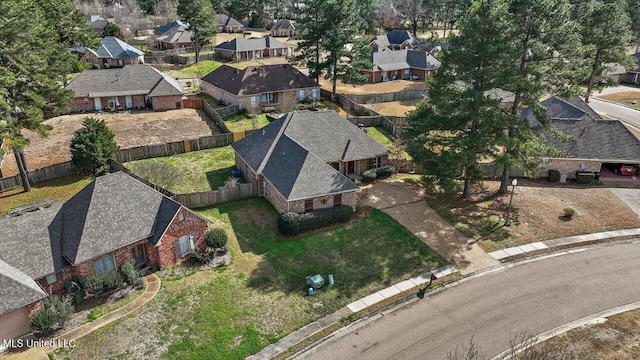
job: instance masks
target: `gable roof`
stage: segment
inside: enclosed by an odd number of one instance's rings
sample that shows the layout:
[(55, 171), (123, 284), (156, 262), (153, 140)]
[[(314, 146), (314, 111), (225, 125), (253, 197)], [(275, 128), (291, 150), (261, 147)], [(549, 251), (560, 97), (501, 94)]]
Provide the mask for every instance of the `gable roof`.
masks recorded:
[(92, 29), (102, 31), (106, 26), (109, 22), (109, 21), (102, 17), (97, 15), (85, 15), (85, 19)]
[(220, 29), (221, 29), (225, 27), (239, 27), (243, 28), (245, 26), (237, 20), (227, 15), (223, 14), (216, 14), (214, 21), (216, 26)]
[(294, 67), (285, 63), (284, 65), (273, 65), (251, 66), (241, 70), (225, 65), (224, 64), (201, 79), (203, 81), (220, 88), (232, 94), (239, 96), (245, 96), (277, 91), (312, 88), (318, 88), (319, 86), (315, 81), (302, 73)]
[(266, 37), (256, 38), (254, 37), (246, 39), (244, 38), (238, 38), (224, 42), (215, 46), (214, 49), (224, 50), (239, 51), (254, 51), (268, 49), (272, 49), (289, 48), (290, 46), (285, 44), (271, 36), (264, 36)]
[(121, 59), (136, 58), (145, 54), (142, 51), (115, 37), (111, 36), (107, 36), (102, 39), (102, 45), (96, 50), (86, 49), (95, 55), (99, 58), (106, 58)]
[(62, 205), (62, 254), (70, 263), (75, 264), (106, 254), (140, 240), (149, 238), (151, 245), (156, 245), (162, 234), (181, 207), (181, 205), (121, 171), (99, 177)]
[(182, 26), (186, 26), (188, 25), (179, 20), (175, 20), (170, 22), (169, 22), (155, 29), (154, 32), (155, 35), (159, 35), (164, 33), (174, 28)]
[(277, 20), (271, 28), (270, 31), (273, 31), (283, 29), (291, 29), (295, 30), (296, 29), (294, 21), (287, 19), (280, 19), (282, 20)]
[(333, 111), (300, 111), (287, 114), (260, 130), (231, 145), (234, 149), (256, 173), (261, 173), (288, 201), (324, 195), (356, 190), (359, 188), (355, 184), (328, 164), (332, 162), (357, 160), (377, 157), (388, 153), (388, 150), (371, 138), (359, 128)]
[(34, 280), (25, 274), (4, 262), (0, 259), (0, 289), (3, 289), (0, 292), (0, 316), (44, 298), (46, 294)]
[(158, 41), (165, 43), (177, 44), (186, 43), (192, 43), (193, 32), (187, 30), (189, 25), (180, 23), (180, 25), (174, 26), (165, 31), (155, 38), (157, 42)]
[(166, 74), (161, 72), (149, 65), (143, 64), (136, 64), (134, 65), (126, 65), (122, 68), (102, 69), (93, 69), (85, 70), (75, 78), (67, 85), (67, 89), (74, 91), (76, 97), (100, 97), (134, 95), (162, 96), (175, 95), (182, 95), (182, 89), (180, 85), (177, 81)]
[(400, 50), (391, 50), (385, 48), (371, 53), (371, 61), (373, 64), (373, 70), (391, 71), (410, 68), (423, 69), (438, 69), (442, 63), (426, 51), (404, 49)]
[(393, 45), (400, 45), (407, 42), (413, 46), (418, 46), (423, 44), (416, 38), (407, 30), (392, 30), (386, 34), (378, 35), (372, 39), (372, 43), (373, 42), (377, 43), (379, 47), (389, 47)]

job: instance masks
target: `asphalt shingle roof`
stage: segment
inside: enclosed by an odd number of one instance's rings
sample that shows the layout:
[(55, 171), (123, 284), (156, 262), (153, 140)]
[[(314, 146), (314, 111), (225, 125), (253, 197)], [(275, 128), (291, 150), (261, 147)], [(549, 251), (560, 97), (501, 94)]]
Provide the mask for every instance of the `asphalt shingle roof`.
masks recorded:
[(346, 120), (333, 111), (314, 112), (310, 111), (301, 111), (288, 114), (233, 144), (233, 148), (256, 173), (262, 173), (287, 200), (293, 200), (359, 189), (355, 184), (327, 163), (365, 159), (387, 154), (388, 150), (371, 138), (359, 128)]
[(407, 41), (413, 46), (417, 46), (422, 44), (419, 40), (414, 37), (409, 31), (405, 30), (393, 30), (388, 33), (382, 35), (378, 35), (371, 40), (376, 42), (379, 47), (388, 47), (392, 45), (400, 45)]
[(319, 84), (290, 65), (286, 64), (280, 65), (273, 65), (251, 66), (241, 70), (225, 65), (222, 66), (203, 77), (202, 81), (206, 82), (238, 96), (254, 95), (264, 93), (298, 89), (315, 88), (319, 88)]
[(285, 44), (273, 37), (269, 36), (259, 38), (237, 38), (232, 40), (226, 41), (214, 47), (214, 49), (224, 50), (239, 51), (255, 51), (267, 49), (278, 49), (287, 48), (291, 46)]
[(0, 260), (0, 293), (0, 316), (46, 297), (46, 294), (34, 280), (27, 275), (9, 265), (4, 261)]
[(425, 69), (438, 69), (442, 63), (426, 51), (410, 50), (405, 49), (399, 50), (382, 49), (371, 53), (371, 61), (374, 66), (374, 70), (392, 71), (410, 68)]
[(137, 58), (145, 53), (123, 41), (113, 36), (103, 37), (101, 46), (96, 50), (86, 49), (100, 58), (109, 58), (118, 59)]
[(273, 26), (271, 27), (270, 31), (273, 31), (283, 29), (295, 29), (295, 25), (294, 24), (291, 20), (287, 19), (283, 19), (275, 22)]
[(68, 84), (67, 89), (74, 91), (76, 97), (100, 97), (134, 95), (164, 96), (171, 95), (182, 95), (182, 90), (179, 84), (176, 80), (149, 65), (141, 64), (136, 65), (126, 65), (122, 68), (102, 69), (95, 69), (85, 70), (75, 78)]
[(216, 26), (221, 29), (221, 28), (226, 27), (239, 27), (243, 28), (245, 26), (244, 25), (235, 19), (227, 15), (223, 14), (216, 14), (215, 19), (214, 21)]
[(155, 35), (159, 35), (163, 34), (172, 29), (182, 26), (186, 26), (188, 25), (179, 20), (175, 20), (170, 22), (169, 22), (155, 29), (154, 32)]

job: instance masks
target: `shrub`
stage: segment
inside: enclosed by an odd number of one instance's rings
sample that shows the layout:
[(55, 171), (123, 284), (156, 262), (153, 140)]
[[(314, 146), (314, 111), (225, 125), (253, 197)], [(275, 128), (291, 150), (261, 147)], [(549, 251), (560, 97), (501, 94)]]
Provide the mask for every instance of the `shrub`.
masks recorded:
[(195, 250), (193, 253), (193, 257), (195, 260), (201, 264), (206, 264), (210, 262), (212, 260), (213, 256), (213, 251), (210, 249), (207, 249), (203, 250)]
[(102, 294), (105, 289), (103, 278), (95, 274), (91, 274), (86, 277), (84, 281), (85, 283), (84, 287), (86, 291), (90, 294), (94, 295), (98, 295)]
[(79, 277), (74, 277), (73, 279), (66, 283), (66, 292), (68, 296), (70, 296), (74, 304), (77, 304), (83, 300), (85, 295), (84, 284), (84, 280), (79, 280)]
[(574, 218), (573, 217), (576, 213), (576, 209), (571, 207), (566, 207), (568, 208), (564, 208), (564, 217), (570, 220), (570, 219)]
[(279, 216), (277, 221), (278, 229), (283, 235), (296, 235), (300, 233), (324, 227), (332, 224), (338, 221), (344, 221), (343, 219), (349, 220), (353, 211), (350, 207), (345, 205), (349, 210), (344, 209), (343, 206), (326, 209), (321, 209), (301, 214), (290, 212), (284, 213)]
[(385, 165), (374, 169), (372, 169), (376, 174), (377, 178), (383, 177), (387, 177), (395, 173), (395, 167), (389, 165)]
[(205, 241), (208, 246), (214, 249), (223, 247), (227, 244), (228, 240), (228, 236), (226, 231), (222, 228), (214, 228), (210, 230), (205, 234)]
[(79, 129), (75, 132), (70, 144), (71, 160), (73, 166), (81, 172), (90, 173), (93, 175), (100, 175), (109, 171), (109, 161), (118, 152), (119, 148), (115, 140), (115, 135), (109, 128), (104, 118), (99, 120), (91, 117), (86, 117), (83, 121), (83, 127)]
[(277, 220), (277, 227), (280, 232), (285, 235), (296, 235), (300, 233), (300, 225), (299, 214), (292, 212), (287, 212), (280, 215)]
[(351, 220), (352, 216), (354, 212), (352, 207), (347, 205), (341, 205), (340, 208), (340, 221), (345, 222), (345, 223)]
[(361, 176), (362, 176), (362, 180), (366, 182), (371, 182), (377, 178), (377, 175), (375, 171), (373, 170), (367, 170), (363, 172)]
[(60, 324), (60, 325), (64, 325), (69, 316), (74, 313), (74, 307), (70, 296), (53, 295), (46, 298), (43, 302), (44, 308), (53, 312), (56, 322)]
[(57, 318), (56, 314), (50, 309), (45, 308), (45, 309), (37, 313), (31, 318), (30, 323), (32, 328), (36, 331), (42, 333), (46, 333), (50, 332), (54, 325), (56, 324)]
[(103, 69), (109, 69), (110, 67), (111, 66), (107, 63), (105, 63), (101, 66), (103, 66)]
[(100, 69), (100, 65), (97, 64), (93, 64), (92, 67), (94, 69)]
[(109, 271), (102, 275), (102, 278), (104, 286), (104, 290), (107, 291), (114, 290), (119, 288), (123, 285), (124, 281), (123, 277), (121, 275), (118, 271)]
[(140, 279), (140, 275), (138, 273), (135, 268), (134, 261), (132, 260), (128, 260), (121, 265), (120, 270), (126, 282), (132, 285), (133, 285)]

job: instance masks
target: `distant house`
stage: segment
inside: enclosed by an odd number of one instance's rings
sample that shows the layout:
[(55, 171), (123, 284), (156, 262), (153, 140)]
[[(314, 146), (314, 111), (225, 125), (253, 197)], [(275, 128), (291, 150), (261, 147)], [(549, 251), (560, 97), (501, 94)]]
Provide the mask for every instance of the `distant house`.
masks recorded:
[(638, 86), (640, 83), (640, 52), (636, 52), (636, 53), (632, 55), (635, 61), (635, 66), (627, 70), (626, 73), (620, 76), (620, 82), (633, 84)]
[(224, 42), (214, 47), (217, 57), (226, 60), (235, 61), (250, 60), (274, 57), (284, 57), (292, 55), (292, 47), (270, 36), (259, 38), (239, 38)]
[(385, 49), (397, 50), (404, 49), (426, 50), (424, 44), (416, 38), (407, 30), (393, 30), (386, 34), (378, 35), (371, 40), (370, 45), (373, 51)]
[(250, 66), (241, 70), (224, 64), (201, 79), (202, 90), (209, 95), (228, 104), (239, 105), (243, 108), (274, 107), (278, 105), (279, 101), (288, 94), (299, 101), (314, 101), (320, 98), (320, 86), (313, 80), (289, 64), (276, 65)]
[(232, 144), (236, 155), (236, 166), (248, 180), (258, 182), (258, 194), (267, 198), (280, 213), (292, 211), (299, 213), (316, 209), (345, 205), (355, 208), (358, 200), (359, 187), (347, 176), (353, 177), (370, 168), (387, 164), (388, 150), (374, 140), (359, 128), (333, 111), (300, 111), (287, 114), (263, 128)]
[(159, 27), (154, 30), (156, 45), (157, 48), (162, 50), (169, 49), (189, 47), (193, 47), (192, 37), (193, 33), (187, 30), (188, 25), (178, 20), (175, 20)]
[(144, 63), (144, 53), (136, 48), (113, 36), (103, 37), (101, 46), (97, 50), (86, 49), (82, 58), (83, 61), (101, 66), (107, 64), (111, 67), (121, 67), (125, 65), (136, 64), (140, 64)]
[(546, 118), (550, 126), (574, 137), (574, 141), (563, 142), (550, 135), (541, 127), (541, 123), (529, 108), (522, 110), (522, 116), (532, 128), (543, 132), (548, 144), (565, 151), (567, 156), (561, 157), (547, 157), (538, 169), (538, 176), (544, 177), (549, 176), (549, 170), (556, 170), (570, 178), (575, 177), (576, 171), (585, 171), (596, 172), (600, 171), (603, 164), (640, 164), (640, 140), (631, 133), (623, 123), (617, 120), (604, 120), (581, 99), (576, 97), (570, 98), (550, 97), (540, 104), (546, 108)]
[(204, 247), (204, 236), (210, 222), (197, 214), (126, 174), (119, 172), (99, 177), (66, 202), (19, 216), (0, 219), (0, 287), (0, 341), (17, 337), (29, 332), (29, 318), (43, 308), (41, 300), (49, 294), (64, 292), (66, 283), (74, 276), (102, 275), (109, 271), (117, 270), (125, 261), (132, 260), (137, 268), (162, 269), (188, 258), (193, 251)]
[(102, 35), (103, 32), (105, 27), (109, 24), (108, 20), (100, 16), (96, 15), (87, 15), (86, 14), (85, 19), (91, 28), (94, 32), (100, 35)]
[(423, 80), (430, 76), (440, 67), (441, 63), (434, 57), (426, 51), (410, 50), (407, 49), (401, 50), (382, 49), (371, 53), (371, 61), (374, 66), (370, 69), (361, 69), (360, 71), (369, 77), (368, 82), (373, 83), (402, 79)]
[(95, 69), (85, 70), (70, 82), (66, 88), (73, 91), (75, 95), (70, 106), (72, 111), (97, 111), (123, 109), (139, 109), (146, 108), (156, 110), (164, 110), (181, 108), (183, 92), (179, 83), (173, 78), (149, 65), (126, 65), (122, 68), (106, 69)]
[(271, 28), (270, 31), (271, 36), (276, 37), (295, 37), (297, 34), (297, 30), (295, 25), (295, 21), (290, 20), (286, 19), (277, 20)]
[(233, 33), (242, 32), (244, 29), (244, 25), (235, 19), (227, 15), (221, 14), (217, 14), (214, 21), (215, 25), (219, 32), (224, 32)]

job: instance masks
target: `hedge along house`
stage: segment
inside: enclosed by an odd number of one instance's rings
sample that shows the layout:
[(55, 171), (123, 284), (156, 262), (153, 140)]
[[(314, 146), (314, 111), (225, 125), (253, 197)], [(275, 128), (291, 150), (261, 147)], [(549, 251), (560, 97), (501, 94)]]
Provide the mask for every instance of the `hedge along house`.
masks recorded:
[(242, 38), (238, 38), (224, 42), (215, 46), (214, 49), (218, 59), (233, 61), (254, 60), (258, 59), (276, 57), (284, 57), (292, 55), (293, 51), (291, 46), (285, 44), (271, 36), (259, 38), (253, 37), (248, 39)]
[(144, 64), (144, 53), (136, 48), (117, 38), (112, 36), (109, 36), (102, 39), (102, 44), (97, 50), (86, 49), (82, 57), (82, 61), (103, 67), (123, 67), (124, 65), (137, 64)]
[(260, 107), (278, 107), (279, 103), (289, 97), (296, 99), (300, 102), (318, 100), (320, 96), (320, 85), (289, 64), (274, 65), (250, 66), (242, 70), (222, 64), (222, 66), (203, 77), (201, 82), (202, 90), (207, 94), (230, 105), (238, 105), (246, 109), (254, 109)]
[(263, 128), (232, 144), (235, 151), (236, 166), (248, 180), (258, 182), (258, 195), (266, 197), (280, 213), (292, 211), (299, 213), (315, 209), (326, 208), (342, 205), (348, 205), (355, 209), (358, 199), (359, 188), (348, 176), (353, 177), (373, 167), (384, 165), (388, 162), (388, 150), (371, 138), (362, 130), (333, 111), (300, 111), (286, 114)]
[(11, 287), (2, 287), (0, 298), (0, 334), (6, 338), (12, 338), (28, 332), (27, 324), (30, 316), (43, 307), (40, 301), (44, 294), (58, 293), (63, 291), (67, 282), (74, 276), (99, 275), (119, 268), (125, 261), (133, 260), (138, 268), (162, 269), (186, 259), (195, 250), (205, 247), (204, 238), (209, 222), (195, 213), (124, 173), (119, 172), (99, 177), (66, 202), (23, 215), (0, 220), (0, 283), (12, 283)]
[(66, 88), (73, 91), (75, 95), (70, 105), (70, 109), (74, 112), (131, 109), (142, 109), (165, 110), (183, 108), (183, 91), (177, 80), (149, 65), (139, 65), (127, 65), (121, 68), (107, 69), (93, 69), (85, 70), (70, 82)]
[(438, 70), (441, 64), (438, 60), (426, 51), (410, 50), (391, 50), (386, 48), (371, 52), (371, 62), (373, 65), (371, 69), (360, 69), (360, 72), (368, 76), (368, 82), (373, 83), (395, 80), (405, 79), (418, 80), (424, 80)]
[(599, 172), (604, 163), (613, 164), (640, 164), (640, 140), (630, 132), (624, 124), (617, 120), (604, 120), (581, 99), (576, 97), (568, 98), (550, 97), (540, 104), (546, 108), (546, 116), (550, 126), (573, 137), (573, 141), (559, 141), (541, 128), (541, 124), (530, 109), (523, 109), (522, 116), (532, 128), (537, 129), (544, 135), (548, 144), (562, 150), (567, 154), (563, 157), (549, 157), (543, 158), (543, 163), (537, 168), (537, 176), (544, 177), (549, 177), (549, 170), (556, 170), (570, 178), (576, 178), (576, 171)]

